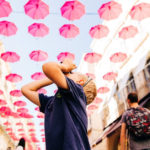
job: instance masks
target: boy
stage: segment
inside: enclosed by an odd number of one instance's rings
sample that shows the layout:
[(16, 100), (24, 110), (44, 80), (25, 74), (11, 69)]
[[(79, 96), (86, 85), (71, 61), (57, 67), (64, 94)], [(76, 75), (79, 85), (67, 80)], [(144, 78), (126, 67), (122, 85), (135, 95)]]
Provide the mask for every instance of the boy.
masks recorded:
[[(56, 62), (51, 62), (47, 63), (42, 66), (44, 74), (48, 77), (39, 81), (35, 81), (24, 86), (21, 89), (24, 96), (37, 105), (40, 106), (40, 111), (45, 113), (45, 126), (46, 148), (48, 150), (90, 150), (90, 146), (88, 141), (87, 132), (87, 123), (86, 108), (86, 104), (91, 103), (94, 99), (96, 95), (96, 87), (93, 81), (89, 80), (86, 76), (78, 73), (69, 73), (77, 67), (70, 59), (65, 59), (62, 64), (54, 63)], [(52, 83), (56, 84), (58, 88), (57, 93), (53, 96), (49, 97), (42, 94), (38, 94), (37, 90), (45, 86), (52, 84)], [(84, 86), (85, 84), (84, 91), (82, 86)]]
[[(130, 107), (127, 111), (126, 110), (122, 116), (122, 120), (121, 133), (120, 138), (121, 136), (121, 150), (126, 150), (125, 141), (126, 143), (126, 129), (128, 129), (129, 141), (130, 150), (150, 150), (150, 134), (149, 132), (149, 136), (146, 136), (145, 133), (146, 130), (150, 132), (150, 111), (148, 109), (140, 107), (138, 104), (138, 97), (136, 93), (130, 93), (128, 96), (127, 101)], [(149, 125), (144, 127), (144, 126), (142, 125), (147, 124), (147, 120)], [(142, 139), (140, 136), (140, 135), (142, 136), (143, 135)], [(137, 135), (135, 134), (138, 133)], [(145, 119), (146, 117), (146, 121)]]

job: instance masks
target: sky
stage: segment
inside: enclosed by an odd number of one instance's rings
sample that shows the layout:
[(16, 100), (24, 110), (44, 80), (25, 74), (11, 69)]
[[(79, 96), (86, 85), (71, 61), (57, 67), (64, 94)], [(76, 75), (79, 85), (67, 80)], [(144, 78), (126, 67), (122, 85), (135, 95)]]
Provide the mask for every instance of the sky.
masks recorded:
[[(48, 59), (45, 61), (57, 61), (57, 55), (61, 52), (70, 52), (75, 54), (75, 62), (78, 66), (83, 54), (87, 52), (91, 52), (90, 46), (92, 39), (89, 34), (90, 27), (100, 24), (102, 21), (99, 16), (97, 11), (103, 3), (108, 2), (108, 0), (80, 0), (80, 2), (84, 4), (86, 8), (86, 14), (79, 20), (73, 21), (69, 21), (61, 16), (60, 10), (61, 6), (65, 3), (66, 0), (57, 1), (51, 0), (42, 0), (49, 5), (50, 9), (50, 13), (45, 19), (39, 20), (35, 20), (26, 15), (25, 15), (23, 6), (27, 3), (27, 0), (7, 0), (11, 4), (13, 11), (9, 17), (4, 18), (0, 18), (0, 21), (7, 20), (15, 23), (18, 28), (17, 35), (9, 37), (0, 36), (3, 43), (6, 51), (13, 51), (20, 55), (21, 58), (20, 61), (10, 65), (12, 73), (16, 73), (22, 76), (23, 80), (16, 84), (17, 89), (21, 89), (21, 86), (32, 81), (31, 76), (33, 73), (42, 71), (41, 65), (45, 62), (34, 62), (29, 58), (29, 54), (34, 50), (42, 50), (48, 53)], [(36, 38), (32, 36), (28, 33), (28, 26), (33, 23), (43, 23), (49, 27), (50, 31), (48, 35), (43, 38)], [(65, 24), (75, 24), (80, 30), (80, 34), (75, 38), (71, 39), (67, 39), (59, 35), (59, 28)], [(36, 106), (23, 97), (22, 100), (26, 101), (28, 105), (27, 106), (30, 110), (31, 115), (36, 113), (34, 109)], [(53, 86), (50, 88), (46, 88), (48, 91), (48, 95), (53, 95), (53, 90), (57, 88)], [(42, 121), (39, 119), (34, 121), (37, 122), (36, 127), (38, 131), (42, 128), (37, 125)], [(41, 133), (37, 132), (38, 139), (40, 139), (40, 134)], [(44, 143), (40, 143), (41, 148), (43, 148)]]

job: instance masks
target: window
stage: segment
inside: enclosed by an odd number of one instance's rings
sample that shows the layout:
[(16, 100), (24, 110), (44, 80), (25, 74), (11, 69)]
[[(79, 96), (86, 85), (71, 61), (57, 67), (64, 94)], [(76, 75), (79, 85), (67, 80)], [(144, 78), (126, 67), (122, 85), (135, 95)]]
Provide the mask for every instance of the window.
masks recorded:
[(133, 74), (131, 73), (127, 82), (127, 89), (128, 93), (132, 92), (136, 92), (136, 86), (134, 80)]
[(150, 79), (150, 58), (149, 58), (146, 63), (146, 66), (144, 70), (144, 73), (146, 81), (149, 81)]

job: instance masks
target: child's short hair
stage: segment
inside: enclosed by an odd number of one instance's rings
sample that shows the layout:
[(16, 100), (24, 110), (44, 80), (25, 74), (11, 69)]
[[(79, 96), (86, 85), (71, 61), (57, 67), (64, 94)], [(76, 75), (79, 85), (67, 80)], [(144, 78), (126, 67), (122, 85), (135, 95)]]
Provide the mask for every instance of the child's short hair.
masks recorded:
[[(87, 99), (87, 105), (91, 103), (92, 103), (95, 98), (97, 94), (97, 90), (96, 85), (92, 79), (89, 83), (88, 81), (88, 85), (87, 83), (86, 86), (83, 87), (83, 89)], [(82, 75), (82, 77), (85, 83), (88, 79), (88, 76), (84, 75)]]
[(129, 99), (131, 103), (139, 102), (138, 101), (138, 95), (137, 94), (133, 92), (134, 93), (129, 93), (127, 98)]

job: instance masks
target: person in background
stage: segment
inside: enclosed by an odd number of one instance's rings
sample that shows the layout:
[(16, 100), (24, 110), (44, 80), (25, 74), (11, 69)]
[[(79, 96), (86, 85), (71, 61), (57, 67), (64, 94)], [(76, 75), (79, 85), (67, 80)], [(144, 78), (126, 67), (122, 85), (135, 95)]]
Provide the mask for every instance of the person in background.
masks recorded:
[[(85, 75), (78, 73), (72, 73), (76, 66), (70, 59), (66, 59), (61, 63), (51, 62), (45, 63), (42, 67), (43, 71), (47, 77), (43, 80), (35, 81), (23, 86), (21, 90), (24, 96), (28, 98), (30, 101), (39, 106), (41, 112), (45, 113), (45, 128), (46, 146), (46, 150), (91, 150), (87, 135), (87, 122), (86, 105), (91, 103), (94, 99), (97, 93), (96, 85), (91, 78), (89, 78)], [(53, 96), (47, 96), (43, 94), (38, 94), (38, 90), (43, 87), (53, 84), (54, 83), (58, 88), (57, 93)]]
[(127, 98), (127, 102), (128, 102), (130, 108), (125, 111), (122, 116), (122, 122), (120, 138), (121, 138), (121, 150), (126, 150), (127, 146), (127, 142), (126, 140), (127, 138), (126, 136), (128, 132), (128, 139), (130, 150), (150, 150), (150, 112), (149, 110), (138, 105), (138, 97), (136, 93), (130, 93)]
[(16, 150), (25, 150), (25, 139), (23, 138), (22, 137), (19, 141), (18, 146), (17, 144)]

